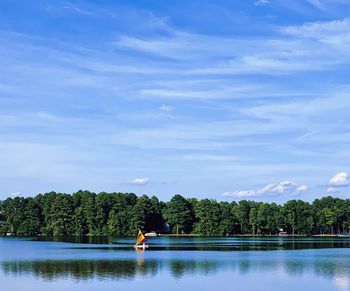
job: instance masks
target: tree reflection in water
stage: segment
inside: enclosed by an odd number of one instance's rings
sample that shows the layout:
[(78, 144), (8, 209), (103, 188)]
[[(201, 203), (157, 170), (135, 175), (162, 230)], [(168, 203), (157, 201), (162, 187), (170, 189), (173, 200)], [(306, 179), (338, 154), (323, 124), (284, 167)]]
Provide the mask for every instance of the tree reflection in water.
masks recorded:
[(247, 257), (243, 258), (221, 259), (214, 260), (192, 259), (145, 259), (141, 256), (134, 260), (48, 260), (26, 261), (6, 261), (1, 263), (3, 271), (6, 275), (19, 276), (24, 276), (26, 275), (51, 281), (58, 279), (65, 278), (73, 279), (78, 281), (91, 279), (108, 280), (131, 280), (138, 276), (152, 277), (156, 275), (163, 269), (168, 272), (175, 278), (181, 278), (185, 276), (198, 274), (206, 276), (220, 271), (237, 272), (244, 274), (255, 272), (261, 272), (261, 273), (282, 271), (291, 276), (301, 276), (310, 272), (318, 276), (335, 280), (341, 277), (350, 277), (350, 268), (348, 259), (334, 261), (325, 259), (317, 259), (304, 261), (302, 257), (295, 258), (279, 259), (270, 258), (265, 256), (260, 259)]

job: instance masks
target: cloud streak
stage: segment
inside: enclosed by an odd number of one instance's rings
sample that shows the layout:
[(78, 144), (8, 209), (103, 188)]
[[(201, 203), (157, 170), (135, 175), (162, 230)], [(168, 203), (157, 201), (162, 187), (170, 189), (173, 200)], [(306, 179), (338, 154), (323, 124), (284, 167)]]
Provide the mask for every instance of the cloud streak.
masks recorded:
[(268, 0), (259, 0), (253, 3), (255, 4), (253, 5), (258, 6), (263, 6), (268, 4), (271, 2)]
[(274, 195), (299, 194), (304, 193), (310, 188), (306, 185), (298, 185), (297, 183), (290, 181), (284, 181), (274, 184), (269, 184), (261, 188), (252, 190), (243, 190), (231, 192), (227, 192), (223, 193), (223, 197), (224, 196), (239, 198), (259, 197), (263, 196)]
[(136, 178), (132, 180), (129, 183), (133, 185), (144, 186), (150, 183), (150, 178)]

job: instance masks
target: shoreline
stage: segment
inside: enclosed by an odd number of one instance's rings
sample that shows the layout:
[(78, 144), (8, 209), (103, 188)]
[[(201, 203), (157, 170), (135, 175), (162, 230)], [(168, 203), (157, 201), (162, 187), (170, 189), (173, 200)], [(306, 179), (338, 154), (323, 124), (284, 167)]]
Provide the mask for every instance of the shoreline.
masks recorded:
[[(223, 236), (205, 236), (197, 234), (174, 234), (158, 233), (156, 237), (180, 237), (178, 238), (185, 237), (208, 237), (223, 238), (247, 238), (251, 237), (252, 238), (277, 237), (281, 238), (286, 237), (308, 237), (323, 238), (348, 237), (350, 238), (350, 236), (339, 234), (327, 234), (307, 235), (295, 234), (277, 235), (279, 234), (273, 235), (268, 235), (270, 234), (262, 235), (240, 234), (235, 235)], [(87, 235), (77, 236), (73, 235), (67, 236), (53, 236), (40, 234), (38, 235), (10, 235), (12, 236), (4, 235), (0, 235), (0, 237), (7, 238), (15, 237), (24, 238), (32, 237), (63, 238), (110, 238), (115, 236), (95, 235)], [(132, 238), (135, 236), (121, 236), (128, 238)], [(152, 238), (151, 236), (147, 238)]]
[(261, 237), (282, 237), (280, 238), (287, 237), (339, 237), (340, 234), (327, 234), (309, 235), (302, 235), (294, 234), (296, 235), (289, 234), (281, 236), (279, 235), (257, 235), (243, 234), (239, 235), (221, 236), (203, 236), (195, 234), (178, 234), (180, 235), (172, 234), (160, 234), (157, 236), (162, 237), (210, 237), (225, 238), (244, 237), (252, 237), (256, 238)]

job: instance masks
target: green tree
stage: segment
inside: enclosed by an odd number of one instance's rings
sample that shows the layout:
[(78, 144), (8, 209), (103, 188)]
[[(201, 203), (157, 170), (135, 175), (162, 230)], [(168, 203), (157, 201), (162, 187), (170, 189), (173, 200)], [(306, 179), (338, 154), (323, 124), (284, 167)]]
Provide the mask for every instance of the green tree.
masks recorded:
[(227, 202), (220, 202), (221, 215), (221, 219), (219, 229), (220, 227), (219, 233), (220, 233), (226, 236), (231, 235), (232, 235), (238, 232), (237, 228), (238, 222), (238, 220), (235, 214), (235, 209), (238, 205), (234, 202), (231, 203)]
[(150, 215), (151, 202), (148, 196), (146, 195), (142, 195), (137, 201), (134, 207), (133, 208), (131, 215), (131, 233), (137, 233), (138, 229), (142, 229), (141, 230), (146, 232), (151, 230), (149, 225)]
[(334, 232), (334, 226), (336, 222), (336, 214), (334, 210), (335, 209), (328, 208), (324, 208), (322, 211), (323, 214), (325, 218), (325, 224), (329, 227), (329, 231), (332, 235)]
[(180, 195), (176, 195), (167, 203), (160, 201), (154, 196), (150, 198), (145, 195), (138, 197), (133, 193), (110, 193), (102, 192), (97, 194), (87, 191), (79, 191), (71, 195), (53, 192), (25, 198), (21, 197), (9, 198), (0, 202), (0, 235), (10, 232), (15, 232), (19, 235), (49, 235), (60, 236), (111, 235), (115, 236), (134, 235), (139, 228), (145, 231), (164, 231), (163, 226), (169, 224), (173, 232), (194, 233), (207, 236), (217, 236), (237, 234), (268, 235), (277, 233), (280, 227), (292, 234), (308, 235), (321, 233), (328, 234), (350, 232), (350, 200), (328, 197), (317, 199), (311, 204), (300, 200), (291, 200), (282, 205), (242, 200), (238, 203), (221, 202), (211, 199), (205, 199), (199, 200), (194, 198), (186, 199)]
[(165, 221), (169, 223), (172, 227), (176, 229), (176, 233), (179, 234), (179, 231), (183, 230), (183, 231), (187, 232), (191, 230), (193, 225), (194, 219), (192, 208), (191, 204), (181, 195), (177, 194), (178, 195), (173, 196), (169, 203), (168, 202), (164, 213)]
[(198, 202), (195, 208), (196, 217), (197, 221), (194, 228), (195, 233), (199, 234), (203, 236), (220, 236), (224, 235), (223, 229), (221, 228), (221, 224), (222, 218), (221, 213), (220, 204), (216, 201), (212, 199), (203, 199)]
[(49, 210), (47, 214), (47, 223), (45, 231), (48, 235), (59, 236), (68, 236), (74, 234), (73, 217), (73, 209), (72, 196), (65, 194), (57, 194), (54, 198)]
[(251, 202), (246, 200), (243, 200), (239, 202), (237, 207), (236, 208), (236, 215), (240, 223), (240, 233), (242, 234), (249, 233), (250, 231), (250, 216)]
[(290, 200), (283, 206), (286, 216), (287, 226), (293, 235), (296, 234), (311, 234), (313, 230), (314, 226), (313, 215), (312, 217), (313, 212), (311, 207), (309, 203), (299, 200)]
[(96, 214), (95, 223), (96, 235), (108, 235), (109, 233), (108, 220), (109, 222), (110, 213), (113, 206), (113, 198), (111, 194), (104, 192), (102, 192), (97, 195), (95, 199), (96, 207)]
[(42, 211), (40, 206), (35, 199), (34, 199), (30, 197), (25, 199), (25, 205), (23, 215), (23, 219), (19, 227), (18, 232), (19, 233), (25, 235), (30, 235), (32, 236), (37, 235), (40, 233), (42, 217)]

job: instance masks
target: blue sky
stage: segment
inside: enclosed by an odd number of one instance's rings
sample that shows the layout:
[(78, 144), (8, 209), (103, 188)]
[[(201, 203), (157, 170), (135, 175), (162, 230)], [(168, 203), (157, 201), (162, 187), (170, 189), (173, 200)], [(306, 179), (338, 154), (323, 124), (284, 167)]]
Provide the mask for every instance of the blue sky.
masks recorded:
[(209, 1), (205, 0), (161, 1), (10, 1), (0, 0), (0, 198), (18, 195), (32, 195), (53, 190), (70, 193), (80, 189), (95, 191), (116, 191), (154, 194), (166, 201), (175, 193), (201, 198), (207, 197), (230, 201), (244, 199), (281, 202), (295, 198), (309, 201), (329, 194), (346, 198), (349, 193), (350, 127), (350, 2), (345, 0), (305, 0)]

